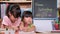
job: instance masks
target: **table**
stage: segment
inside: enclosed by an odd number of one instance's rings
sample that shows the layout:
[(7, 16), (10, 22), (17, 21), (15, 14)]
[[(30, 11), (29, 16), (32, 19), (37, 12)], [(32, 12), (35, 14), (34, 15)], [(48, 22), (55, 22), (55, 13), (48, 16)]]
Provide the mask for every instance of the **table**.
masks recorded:
[[(41, 32), (39, 33), (34, 33), (37, 34), (60, 34), (60, 33), (56, 33), (48, 32)], [(15, 32), (15, 34), (20, 34), (17, 32)], [(5, 33), (0, 33), (0, 34), (4, 34)], [(26, 34), (27, 34), (27, 33), (26, 32)]]
[[(50, 31), (44, 32), (37, 32), (34, 34), (60, 34), (60, 30), (55, 31), (54, 29), (54, 31)], [(18, 34), (18, 32), (14, 33), (17, 34)]]
[[(34, 34), (60, 34), (60, 30), (46, 31), (45, 32), (35, 32), (35, 33), (33, 32)], [(19, 31), (16, 31), (15, 34), (19, 34)], [(2, 33), (0, 29), (0, 34), (4, 34), (4, 31)], [(27, 34), (27, 33), (24, 33)], [(4, 29), (4, 30), (6, 30)], [(10, 30), (9, 31), (10, 31)]]

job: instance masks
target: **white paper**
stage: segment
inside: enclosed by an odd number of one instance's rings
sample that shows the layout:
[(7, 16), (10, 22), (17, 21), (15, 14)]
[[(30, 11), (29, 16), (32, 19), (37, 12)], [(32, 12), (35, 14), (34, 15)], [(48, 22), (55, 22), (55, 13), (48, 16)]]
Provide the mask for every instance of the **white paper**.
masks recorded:
[(52, 29), (52, 21), (54, 20), (34, 20), (34, 24), (36, 27), (36, 31), (39, 32), (51, 31), (52, 31), (53, 27)]

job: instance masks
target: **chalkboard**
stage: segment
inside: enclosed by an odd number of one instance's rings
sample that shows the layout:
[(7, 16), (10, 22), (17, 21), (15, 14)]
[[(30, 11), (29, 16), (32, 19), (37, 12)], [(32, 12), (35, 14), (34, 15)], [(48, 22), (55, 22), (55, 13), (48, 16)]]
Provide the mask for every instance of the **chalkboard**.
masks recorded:
[(33, 8), (32, 12), (33, 10), (33, 17), (36, 18), (56, 18), (57, 16), (57, 0), (33, 0), (32, 3), (33, 1), (32, 6), (32, 10)]

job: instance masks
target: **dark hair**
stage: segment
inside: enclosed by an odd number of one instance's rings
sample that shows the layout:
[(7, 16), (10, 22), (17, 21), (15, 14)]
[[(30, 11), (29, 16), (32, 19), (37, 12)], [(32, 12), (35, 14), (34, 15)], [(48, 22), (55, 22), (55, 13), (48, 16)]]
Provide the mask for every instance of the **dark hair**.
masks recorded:
[(24, 11), (22, 15), (22, 22), (24, 18), (25, 17), (29, 17), (33, 18), (32, 13), (31, 11)]
[(21, 17), (21, 12), (20, 8), (18, 4), (9, 4), (6, 10), (6, 14), (9, 18), (9, 12), (16, 18)]

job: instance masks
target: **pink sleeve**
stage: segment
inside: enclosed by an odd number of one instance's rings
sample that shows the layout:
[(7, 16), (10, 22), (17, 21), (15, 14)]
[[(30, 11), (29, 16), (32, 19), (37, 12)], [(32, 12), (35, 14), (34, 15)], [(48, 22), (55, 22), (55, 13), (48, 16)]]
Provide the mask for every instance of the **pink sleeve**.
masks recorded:
[(6, 25), (7, 27), (8, 25), (8, 21), (6, 20), (8, 20), (6, 16), (3, 18), (2, 24)]

